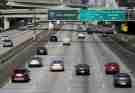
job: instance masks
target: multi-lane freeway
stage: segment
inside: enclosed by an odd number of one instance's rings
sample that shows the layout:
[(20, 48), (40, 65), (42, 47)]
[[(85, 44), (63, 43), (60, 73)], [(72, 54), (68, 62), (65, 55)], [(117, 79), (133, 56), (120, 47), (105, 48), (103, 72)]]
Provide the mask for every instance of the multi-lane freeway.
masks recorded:
[[(47, 48), (48, 52), (48, 55), (38, 56), (43, 59), (43, 64), (44, 66), (40, 68), (29, 68), (28, 66), (28, 62), (26, 62), (25, 67), (29, 69), (30, 71), (30, 78), (31, 78), (30, 82), (26, 83), (12, 83), (10, 77), (8, 82), (1, 88), (0, 89), (0, 93), (134, 93), (135, 91), (135, 80), (134, 73), (130, 73), (134, 71), (134, 67), (128, 68), (130, 67), (127, 62), (128, 61), (125, 62), (123, 57), (122, 56), (122, 52), (118, 54), (115, 53), (119, 52), (121, 51), (116, 49), (115, 51), (113, 50), (114, 46), (118, 47), (111, 38), (107, 39), (105, 39), (109, 37), (104, 37), (103, 38), (101, 34), (92, 34), (88, 35), (87, 33), (85, 40), (79, 40), (77, 37), (78, 32), (61, 31), (56, 33), (57, 38), (58, 36), (59, 42), (48, 42), (43, 45), (43, 46)], [(128, 73), (131, 77), (133, 82), (131, 83), (133, 84), (132, 88), (114, 88), (113, 83), (113, 79), (111, 75), (106, 75), (104, 71), (104, 64), (108, 63), (109, 62), (115, 62), (119, 64), (120, 66), (121, 72), (126, 73)], [(49, 66), (51, 62), (55, 59), (59, 59), (59, 58), (64, 60), (65, 71), (63, 72), (50, 72), (49, 70)], [(75, 65), (80, 64), (80, 63), (89, 64), (90, 66), (90, 70), (91, 74), (88, 76), (76, 76), (75, 73)], [(64, 46), (62, 45), (62, 41), (63, 37), (68, 37), (72, 39), (71, 44), (70, 46)], [(133, 52), (132, 54), (127, 50), (131, 59), (132, 58), (133, 61), (134, 59), (135, 54)], [(68, 24), (69, 25), (64, 25), (63, 28), (68, 28), (72, 26)], [(131, 60), (127, 58), (127, 59), (131, 64)], [(126, 50), (121, 50), (122, 51), (126, 52), (124, 51)], [(132, 65), (135, 65), (133, 62)]]
[[(12, 40), (13, 42), (14, 48), (15, 47), (28, 40), (32, 38), (32, 36), (33, 38), (35, 34), (36, 35), (42, 32), (44, 28), (45, 29), (48, 27), (46, 23), (45, 23), (41, 25), (38, 25), (40, 29), (39, 28), (37, 32), (36, 28), (35, 30), (33, 30), (30, 28), (28, 26), (26, 30), (13, 29), (15, 30), (10, 30), (6, 32), (0, 33), (0, 37), (5, 36), (6, 36), (11, 40)], [(1, 41), (0, 44), (0, 52), (1, 50), (0, 55), (3, 54), (13, 48), (13, 47), (7, 48), (3, 48), (1, 47), (2, 45)]]

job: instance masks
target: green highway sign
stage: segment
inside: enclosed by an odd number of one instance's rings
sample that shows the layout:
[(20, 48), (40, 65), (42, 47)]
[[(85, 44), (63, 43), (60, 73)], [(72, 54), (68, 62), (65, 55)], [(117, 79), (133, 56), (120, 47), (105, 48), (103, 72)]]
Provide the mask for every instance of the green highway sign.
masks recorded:
[(127, 20), (127, 11), (121, 10), (94, 10), (96, 9), (87, 10), (81, 9), (80, 12), (80, 21), (123, 21)]
[(48, 20), (79, 20), (79, 14), (78, 10), (48, 10)]

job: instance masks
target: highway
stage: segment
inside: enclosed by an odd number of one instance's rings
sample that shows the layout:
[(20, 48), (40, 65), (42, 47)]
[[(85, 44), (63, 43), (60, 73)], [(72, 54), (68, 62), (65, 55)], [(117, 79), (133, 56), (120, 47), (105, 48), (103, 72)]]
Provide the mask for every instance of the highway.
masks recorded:
[[(9, 40), (10, 38), (13, 42), (15, 48), (17, 46), (24, 42), (33, 37), (33, 34), (37, 34), (36, 35), (42, 32), (44, 30), (41, 30), (44, 29), (46, 26), (45, 27), (46, 24), (42, 24), (40, 28), (42, 28), (42, 29), (40, 30), (35, 30), (35, 31), (27, 29), (23, 31), (21, 31), (17, 29), (11, 30), (6, 32), (0, 33), (0, 37), (1, 36), (5, 35), (9, 37)], [(13, 48), (13, 47), (6, 48), (0, 47), (0, 52), (1, 50), (0, 55), (3, 54)], [(44, 25), (44, 28), (42, 26)], [(2, 45), (1, 43), (0, 46)]]
[[(13, 83), (12, 84), (10, 80), (9, 81), (6, 85), (1, 88), (0, 89), (0, 93), (134, 93), (135, 91), (135, 79), (134, 74), (130, 73), (132, 69), (129, 69), (129, 68), (117, 54), (113, 51), (111, 49), (108, 45), (106, 45), (107, 42), (104, 43), (104, 40), (97, 34), (91, 34), (86, 36), (88, 37), (84, 40), (78, 40), (77, 36), (77, 32), (64, 32), (60, 31), (62, 32), (57, 32), (57, 35), (59, 39), (59, 41), (64, 37), (68, 37), (72, 38), (71, 46), (62, 46), (62, 42), (55, 42), (57, 43), (49, 42), (43, 46), (48, 47), (48, 52), (50, 53), (46, 56), (40, 56), (43, 60), (44, 67), (40, 68), (28, 68), (31, 72), (30, 71), (31, 81), (28, 83)], [(104, 64), (109, 62), (116, 62), (121, 65), (120, 66), (121, 72), (125, 72), (130, 74), (133, 81), (133, 87), (131, 88), (114, 88), (113, 85), (113, 81), (112, 76), (109, 76), (105, 75), (104, 70)], [(64, 72), (50, 72), (49, 69), (49, 65), (53, 60), (58, 58), (62, 58), (64, 60), (65, 70)], [(75, 70), (74, 66), (81, 63), (85, 63), (90, 65), (91, 76), (76, 76), (75, 74)], [(64, 26), (64, 28), (69, 28), (70, 26), (69, 24), (68, 26)], [(27, 68), (27, 61), (25, 65)]]

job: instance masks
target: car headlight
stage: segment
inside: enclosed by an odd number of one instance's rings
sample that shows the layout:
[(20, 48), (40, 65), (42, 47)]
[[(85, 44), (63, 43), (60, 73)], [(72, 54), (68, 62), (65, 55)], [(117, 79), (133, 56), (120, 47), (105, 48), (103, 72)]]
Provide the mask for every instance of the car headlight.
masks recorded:
[(38, 64), (41, 63), (37, 60), (33, 60), (29, 63), (32, 64)]

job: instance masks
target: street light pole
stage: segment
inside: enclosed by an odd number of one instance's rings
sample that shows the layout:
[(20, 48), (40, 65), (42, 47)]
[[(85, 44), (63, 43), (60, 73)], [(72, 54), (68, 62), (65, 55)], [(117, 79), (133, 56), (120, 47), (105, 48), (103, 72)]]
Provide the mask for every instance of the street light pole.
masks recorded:
[(3, 33), (5, 31), (4, 24), (5, 26), (4, 21), (4, 16), (2, 16), (2, 31)]
[(36, 16), (35, 9), (31, 9), (31, 12), (34, 12), (32, 13), (33, 15), (33, 25), (34, 25), (33, 29), (34, 27), (33, 32), (33, 36), (32, 36), (34, 41), (35, 39), (36, 41), (36, 27), (35, 29), (36, 25)]
[(63, 0), (60, 0), (61, 5), (63, 5)]

